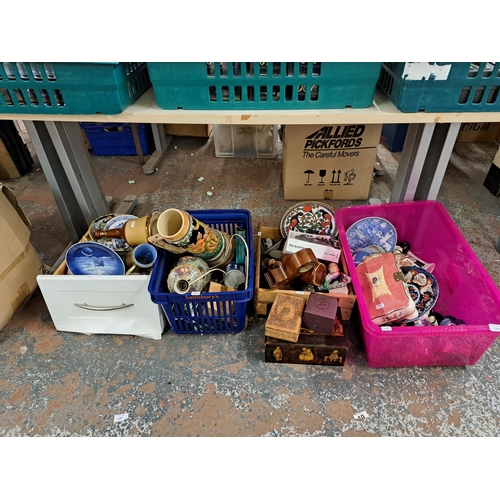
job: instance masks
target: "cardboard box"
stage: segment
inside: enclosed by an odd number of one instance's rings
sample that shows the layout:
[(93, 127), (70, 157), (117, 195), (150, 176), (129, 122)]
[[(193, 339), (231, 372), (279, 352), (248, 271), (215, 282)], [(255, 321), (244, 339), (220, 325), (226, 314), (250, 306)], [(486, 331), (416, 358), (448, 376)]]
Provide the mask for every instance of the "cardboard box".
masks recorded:
[(15, 163), (6, 148), (4, 143), (0, 138), (0, 180), (4, 180), (13, 179), (21, 177), (21, 174), (18, 169)]
[(288, 236), (283, 249), (283, 253), (288, 254), (292, 254), (307, 247), (312, 250), (317, 259), (338, 263), (341, 252), (340, 248), (333, 247), (333, 237), (313, 234), (309, 234), (296, 231), (289, 231)]
[(495, 142), (495, 141), (500, 133), (500, 123), (462, 123), (457, 137), (456, 142)]
[(362, 125), (286, 125), (283, 146), (283, 182), (285, 199), (316, 200), (327, 199), (350, 200), (361, 200), (368, 199), (382, 126), (378, 124)]
[(180, 136), (203, 137), (209, 137), (213, 127), (212, 125), (198, 124), (165, 124), (165, 132), (167, 135)]
[(0, 309), (0, 331), (7, 324), (21, 305), (37, 287), (37, 276), (43, 273), (43, 265), (37, 252), (30, 242), (29, 222), (19, 206), (13, 192), (5, 186), (0, 183), (0, 232), (1, 236), (0, 255), (0, 295), (2, 302)]

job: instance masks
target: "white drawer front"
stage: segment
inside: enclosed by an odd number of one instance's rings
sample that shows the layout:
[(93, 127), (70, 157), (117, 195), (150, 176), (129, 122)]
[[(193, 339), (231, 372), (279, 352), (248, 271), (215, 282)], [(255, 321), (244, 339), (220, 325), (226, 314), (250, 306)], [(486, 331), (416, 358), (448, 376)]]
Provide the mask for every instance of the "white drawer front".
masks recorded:
[(71, 332), (91, 334), (113, 334), (134, 335), (157, 339), (161, 338), (165, 325), (163, 313), (160, 306), (152, 302), (147, 288), (150, 276), (68, 276), (40, 275), (37, 280), (55, 326), (57, 330)]

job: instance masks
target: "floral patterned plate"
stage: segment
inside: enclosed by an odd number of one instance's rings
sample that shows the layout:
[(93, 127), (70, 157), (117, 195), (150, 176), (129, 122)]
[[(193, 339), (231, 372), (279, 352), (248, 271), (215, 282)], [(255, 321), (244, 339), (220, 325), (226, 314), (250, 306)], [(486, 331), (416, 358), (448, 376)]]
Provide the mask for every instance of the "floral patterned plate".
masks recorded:
[(292, 230), (305, 233), (323, 235), (337, 237), (337, 232), (333, 209), (327, 205), (315, 202), (301, 202), (294, 205), (287, 210), (282, 219), (280, 225), (280, 230), (283, 238), (286, 239), (289, 231)]
[(439, 294), (439, 290), (437, 282), (435, 278), (431, 273), (420, 267), (416, 266), (402, 266), (400, 269), (403, 275), (403, 279), (407, 285), (411, 297), (415, 303), (419, 316), (414, 319), (401, 322), (403, 323), (417, 321), (430, 312), (435, 305)]

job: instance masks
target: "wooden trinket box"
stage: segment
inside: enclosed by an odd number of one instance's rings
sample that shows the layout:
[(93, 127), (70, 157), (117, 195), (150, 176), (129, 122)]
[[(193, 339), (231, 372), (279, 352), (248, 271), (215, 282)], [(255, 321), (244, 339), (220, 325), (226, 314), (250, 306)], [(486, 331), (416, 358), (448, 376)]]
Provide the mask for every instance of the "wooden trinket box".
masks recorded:
[(272, 307), (265, 326), (265, 335), (277, 339), (285, 340), (291, 342), (297, 342), (300, 332), (302, 321), (302, 316), (305, 305), (305, 299), (284, 294), (278, 293)]
[(293, 343), (269, 337), (265, 338), (265, 361), (276, 363), (311, 364), (320, 365), (343, 366), (345, 362), (347, 347), (344, 335), (320, 335), (300, 334), (297, 342)]

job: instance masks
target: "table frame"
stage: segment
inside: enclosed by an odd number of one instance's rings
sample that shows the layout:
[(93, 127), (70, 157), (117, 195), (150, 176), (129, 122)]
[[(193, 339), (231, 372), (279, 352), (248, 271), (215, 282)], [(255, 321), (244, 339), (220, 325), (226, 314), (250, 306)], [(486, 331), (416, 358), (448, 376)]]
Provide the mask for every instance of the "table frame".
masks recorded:
[[(462, 122), (500, 122), (500, 112), (434, 113), (401, 113), (378, 89), (371, 107), (363, 109), (253, 111), (242, 110), (212, 111), (162, 110), (156, 104), (152, 87), (124, 111), (117, 115), (62, 115), (0, 114), (0, 119), (20, 120), (24, 122), (65, 224), (72, 242), (78, 241), (94, 219), (109, 212), (108, 204), (90, 163), (90, 158), (77, 122), (116, 123), (152, 123), (155, 144), (154, 164), (160, 161), (170, 145), (172, 138), (165, 135), (163, 123), (237, 124), (258, 125), (279, 123), (283, 125), (316, 124), (409, 124), (408, 130), (390, 199), (391, 202), (427, 199), (436, 199)], [(143, 167), (146, 174), (152, 174), (155, 170), (149, 162)]]

